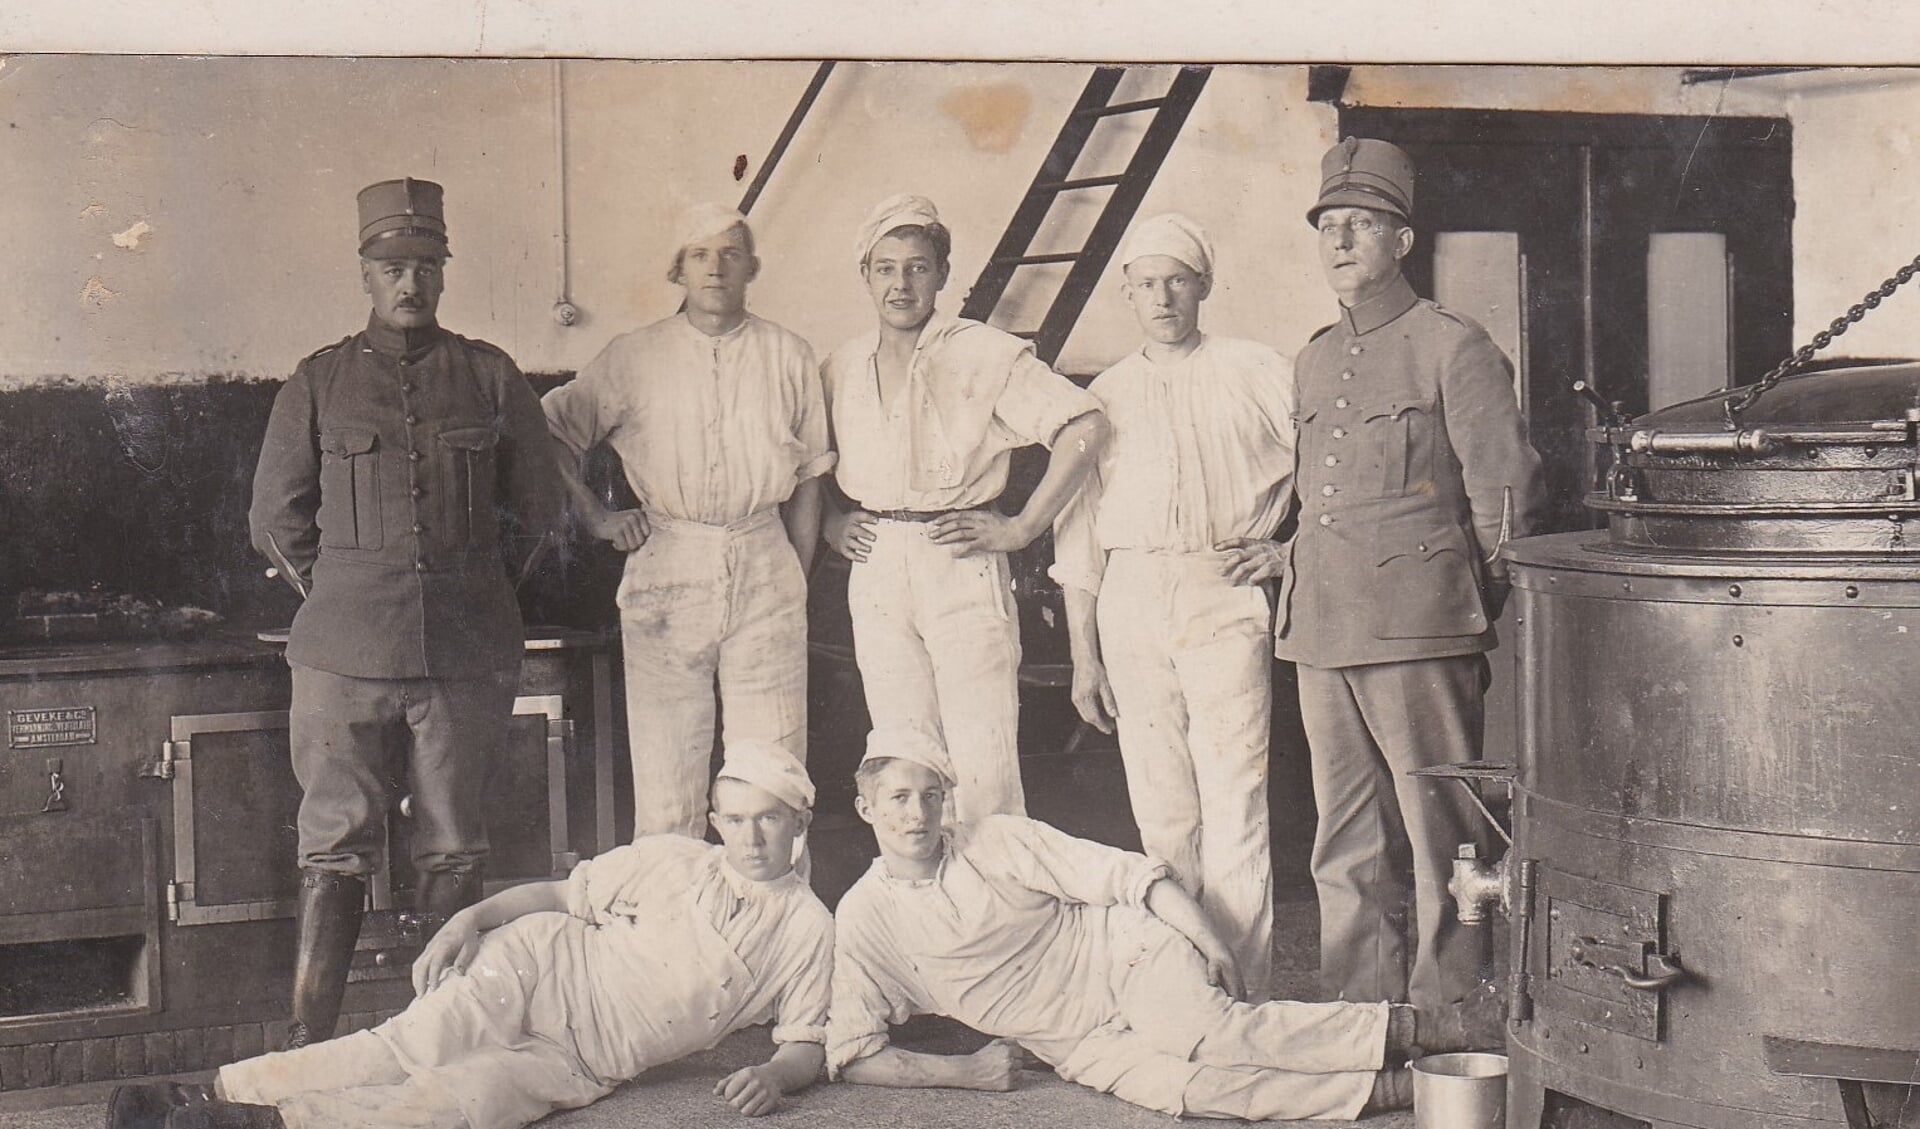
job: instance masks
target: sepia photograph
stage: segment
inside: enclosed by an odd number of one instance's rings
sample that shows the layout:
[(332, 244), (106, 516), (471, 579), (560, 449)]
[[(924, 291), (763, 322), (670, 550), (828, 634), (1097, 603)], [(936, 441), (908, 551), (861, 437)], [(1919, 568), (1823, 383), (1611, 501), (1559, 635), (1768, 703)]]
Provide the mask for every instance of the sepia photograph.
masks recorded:
[(1920, 723), (1920, 492), (1920, 67), (1773, 40), (1742, 55), (1698, 37), (1570, 59), (1534, 40), (1223, 39), (1217, 10), (1195, 11), (1196, 39), (1121, 27), (1016, 41), (995, 3), (948, 42), (779, 14), (757, 31), (592, 22), (483, 5), (475, 39), (271, 34), (238, 19), (191, 49), (152, 13), (64, 37), (0, 21), (0, 822), (0, 1129), (484, 1129), (779, 1125), (1146, 1129), (1179, 1118), (1435, 1129), (1920, 1129), (1920, 754), (1902, 734)]

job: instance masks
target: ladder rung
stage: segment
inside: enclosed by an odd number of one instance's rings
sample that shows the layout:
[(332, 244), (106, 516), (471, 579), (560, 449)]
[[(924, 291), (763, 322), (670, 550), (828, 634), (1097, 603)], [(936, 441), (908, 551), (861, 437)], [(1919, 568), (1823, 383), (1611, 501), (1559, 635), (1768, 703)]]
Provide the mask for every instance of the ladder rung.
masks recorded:
[(1102, 187), (1115, 186), (1123, 182), (1125, 178), (1123, 174), (1114, 174), (1059, 181), (1037, 185), (1032, 191), (1036, 193), (1057, 193), (1076, 190)]
[(1133, 113), (1159, 108), (1167, 102), (1166, 97), (1160, 97), (1113, 104), (1076, 111), (1076, 116), (1089, 117), (1102, 117)]
[(1082, 252), (1062, 252), (1036, 255), (1030, 255), (1013, 258), (1002, 258), (990, 260), (991, 264), (1018, 266), (1077, 262), (1082, 256)]

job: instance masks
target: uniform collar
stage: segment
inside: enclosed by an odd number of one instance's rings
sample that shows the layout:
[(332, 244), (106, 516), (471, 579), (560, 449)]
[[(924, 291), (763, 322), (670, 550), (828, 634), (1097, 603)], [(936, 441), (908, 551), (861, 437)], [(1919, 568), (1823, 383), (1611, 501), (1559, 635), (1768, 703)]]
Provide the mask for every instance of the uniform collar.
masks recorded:
[(416, 359), (432, 349), (446, 332), (437, 325), (414, 329), (400, 329), (381, 321), (376, 314), (370, 313), (365, 335), (376, 350), (385, 355), (410, 359)]
[(1348, 335), (1359, 336), (1372, 332), (1392, 322), (1410, 310), (1418, 302), (1418, 297), (1404, 276), (1399, 276), (1384, 293), (1352, 307), (1342, 307), (1341, 317), (1342, 325)]

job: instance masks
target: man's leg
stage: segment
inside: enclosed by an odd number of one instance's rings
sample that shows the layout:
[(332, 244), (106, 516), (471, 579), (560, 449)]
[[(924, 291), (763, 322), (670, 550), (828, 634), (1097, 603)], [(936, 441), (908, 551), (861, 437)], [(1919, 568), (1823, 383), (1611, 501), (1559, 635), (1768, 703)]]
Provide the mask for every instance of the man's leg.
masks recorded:
[(1233, 1118), (1256, 1120), (1357, 1117), (1366, 1104), (1378, 1073), (1374, 1071), (1299, 1073), (1275, 1069), (1240, 1070), (1198, 1063), (1149, 1047), (1136, 1031), (1104, 1028), (1089, 1035), (1059, 1069), (1060, 1076), (1134, 1104), (1177, 1117)]
[(874, 525), (875, 540), (868, 560), (852, 564), (849, 577), (848, 599), (856, 656), (870, 719), (874, 727), (916, 727), (937, 735), (941, 733), (939, 707), (927, 645), (921, 636), (913, 614), (914, 562), (908, 554), (913, 539), (924, 535), (906, 523), (879, 522)]
[(1018, 622), (1006, 555), (994, 552), (956, 558), (951, 549), (923, 539), (915, 547), (914, 608), (919, 631), (926, 641), (947, 749), (959, 779), (954, 801), (961, 821), (975, 821), (991, 813), (1026, 814), (1018, 754), (1018, 673), (1021, 657)]
[(1411, 845), (1417, 941), (1409, 981), (1409, 1002), (1434, 1013), (1454, 1006), (1481, 982), (1483, 967), (1491, 960), (1490, 931), (1460, 925), (1446, 887), (1459, 844), (1471, 842), (1487, 849), (1490, 832), (1459, 785), (1449, 781), (1427, 781), (1407, 775), (1412, 769), (1481, 759), (1486, 671), (1485, 657), (1479, 654), (1356, 668), (1350, 683), (1391, 770), (1395, 801)]
[(374, 871), (384, 832), (387, 790), (384, 776), (386, 752), (402, 734), (401, 681), (352, 678), (294, 664), (290, 714), (291, 765), (302, 789), (298, 826), (302, 878), (296, 913), (298, 945), (292, 993), (293, 1024), (287, 1037), (290, 1048), (333, 1036), (351, 959), (363, 915), (367, 876)]
[(776, 521), (750, 534), (736, 538), (727, 549), (730, 582), (729, 607), (717, 662), (722, 717), (726, 742), (755, 738), (780, 744), (804, 764), (807, 756), (807, 652), (806, 582), (783, 527)]
[(1206, 893), (1201, 847), (1201, 799), (1188, 739), (1189, 713), (1171, 654), (1173, 612), (1171, 587), (1152, 557), (1116, 552), (1111, 556), (1098, 607), (1102, 656), (1116, 700), (1119, 742), (1131, 806), (1145, 853), (1168, 863), (1180, 885), (1200, 900)]
[(416, 877), (416, 907), (426, 915), (433, 930), (453, 913), (479, 900), (488, 842), (483, 801), (489, 773), (506, 735), (518, 678), (519, 655), (513, 655), (509, 664), (490, 678), (410, 680), (405, 693), (407, 721), (414, 733), (407, 775), (413, 799), (411, 846)]
[(386, 1043), (370, 1031), (358, 1031), (342, 1037), (290, 1051), (261, 1055), (222, 1067), (215, 1076), (215, 1095), (224, 1100), (249, 1104), (274, 1105), (291, 1096), (309, 1091), (388, 1085), (406, 1080), (407, 1073)]
[(1302, 718), (1310, 746), (1313, 783), (1318, 818), (1312, 864), (1321, 918), (1320, 978), (1327, 992), (1340, 1000), (1406, 1000), (1404, 837), (1389, 771), (1348, 679), (1360, 668), (1324, 669), (1301, 664), (1297, 671)]
[(1255, 1004), (1271, 997), (1273, 900), (1267, 779), (1268, 775), (1272, 647), (1268, 601), (1263, 589), (1196, 577), (1183, 584), (1179, 601), (1190, 642), (1173, 656), (1191, 713), (1190, 742), (1200, 808), (1203, 908), (1231, 946), (1246, 985), (1246, 998)]
[(667, 832), (702, 839), (715, 724), (715, 677), (725, 592), (719, 566), (724, 550), (724, 531), (661, 521), (646, 544), (629, 555), (618, 596), (621, 619), (629, 743), (635, 800), (634, 837)]

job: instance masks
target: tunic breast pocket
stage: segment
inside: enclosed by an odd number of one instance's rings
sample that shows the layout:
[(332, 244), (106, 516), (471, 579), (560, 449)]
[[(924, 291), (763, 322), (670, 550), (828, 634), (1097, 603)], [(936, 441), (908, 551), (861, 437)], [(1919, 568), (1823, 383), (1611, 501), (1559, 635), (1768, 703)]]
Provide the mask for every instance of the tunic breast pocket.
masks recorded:
[(377, 433), (370, 428), (340, 428), (325, 429), (320, 435), (321, 461), (320, 473), (321, 503), (318, 519), (322, 548), (377, 550), (382, 546), (382, 534), (378, 469)]
[(446, 472), (444, 488), (448, 537), (454, 545), (491, 544), (497, 533), (497, 519), (493, 505), (498, 433), (489, 424), (447, 427), (437, 435)]
[(1363, 466), (1379, 468), (1380, 496), (1390, 497), (1432, 493), (1431, 469), (1433, 414), (1434, 401), (1430, 399), (1401, 399), (1369, 405), (1360, 409)]

